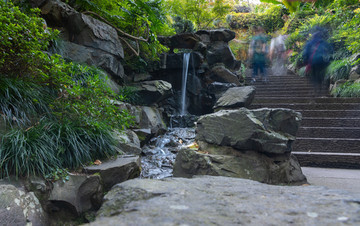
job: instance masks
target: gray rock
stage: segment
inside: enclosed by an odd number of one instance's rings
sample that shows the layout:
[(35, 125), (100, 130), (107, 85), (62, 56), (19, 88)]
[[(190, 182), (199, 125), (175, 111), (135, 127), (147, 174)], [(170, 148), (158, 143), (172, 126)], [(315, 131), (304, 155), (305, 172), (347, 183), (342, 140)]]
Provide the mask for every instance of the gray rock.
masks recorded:
[[(71, 42), (63, 41), (62, 44), (61, 52), (57, 53), (64, 57), (76, 62), (85, 63), (89, 65), (93, 65), (97, 66), (101, 68), (117, 79), (123, 80), (125, 76), (123, 67), (119, 59), (113, 55), (106, 52), (102, 50), (88, 47), (76, 44)], [(113, 90), (118, 93), (119, 88), (115, 85), (112, 86)]]
[(236, 87), (237, 85), (233, 83), (228, 83), (214, 82), (209, 85), (208, 85), (207, 89), (208, 93), (209, 93), (215, 96), (215, 99), (218, 100), (229, 88)]
[(139, 155), (141, 152), (140, 141), (136, 133), (131, 130), (127, 130), (122, 132), (118, 131), (114, 131), (113, 134), (114, 138), (116, 139), (118, 148), (124, 153), (126, 154), (130, 154)]
[(210, 66), (214, 65), (218, 63), (224, 63), (226, 67), (230, 69), (234, 69), (237, 64), (234, 56), (227, 43), (221, 41), (217, 41), (215, 42), (211, 42), (208, 46), (206, 53), (206, 57), (207, 61)]
[(158, 134), (159, 131), (166, 130), (166, 125), (162, 118), (160, 110), (156, 108), (152, 107), (142, 106), (141, 109), (141, 113), (139, 125), (140, 128), (150, 128), (152, 134)]
[(112, 186), (118, 183), (124, 182), (124, 181), (138, 177), (140, 174), (140, 158), (132, 156), (120, 156), (113, 160), (108, 160), (99, 165), (95, 165), (86, 167), (84, 167), (83, 171), (88, 174), (92, 174), (99, 173), (102, 182), (105, 190), (106, 191), (110, 190)]
[(181, 150), (177, 155), (174, 166), (173, 175), (176, 177), (192, 177), (195, 175), (201, 175), (224, 176), (241, 178), (254, 180), (265, 183), (272, 184), (302, 184), (306, 183), (306, 177), (303, 175), (299, 164), (295, 157), (287, 155), (274, 157), (270, 157), (264, 154), (250, 151), (241, 152), (230, 147), (221, 147), (213, 145), (203, 144), (201, 148), (202, 150), (206, 150), (207, 154), (188, 149)]
[(360, 77), (360, 65), (355, 65), (357, 66), (352, 67), (350, 72), (349, 79), (351, 81), (355, 81), (359, 79)]
[(196, 140), (205, 142), (221, 146), (229, 146), (239, 150), (250, 150), (272, 154), (283, 154), (291, 151), (291, 146), (295, 138), (294, 133), (299, 127), (301, 119), (301, 114), (289, 109), (271, 109), (249, 110), (245, 108), (241, 108), (237, 110), (223, 110), (207, 115), (201, 116), (197, 123), (197, 130)]
[(143, 73), (139, 74), (135, 74), (133, 77), (133, 82), (139, 82), (144, 81), (151, 80), (152, 76), (150, 74), (146, 73)]
[(173, 49), (193, 49), (198, 42), (200, 41), (199, 37), (195, 34), (191, 33), (179, 33), (181, 34), (176, 34), (172, 36), (168, 37), (166, 37), (162, 36), (158, 37), (159, 42), (164, 45), (169, 47), (171, 52), (172, 52)]
[(71, 41), (84, 46), (102, 50), (103, 51), (119, 58), (124, 58), (124, 54), (122, 45), (118, 36), (117, 32), (114, 28), (109, 25), (104, 23), (89, 16), (79, 13), (69, 16), (69, 20), (71, 23), (67, 26), (73, 37)]
[[(162, 60), (161, 64), (163, 69), (172, 70), (172, 69), (181, 70), (182, 72), (183, 66), (183, 62), (184, 54), (182, 53), (164, 53), (166, 54), (162, 54), (161, 58)], [(191, 58), (189, 63), (191, 68), (199, 68), (202, 63), (204, 60), (204, 56), (198, 52), (194, 51), (194, 53), (193, 51), (190, 58)], [(193, 61), (192, 59), (193, 57)]]
[(151, 134), (151, 129), (134, 129), (133, 131), (136, 133), (140, 141), (141, 145), (142, 146), (146, 144), (153, 136), (152, 132)]
[[(342, 191), (315, 186), (277, 186), (264, 184), (254, 181), (243, 179), (224, 177), (203, 176), (190, 179), (180, 178), (169, 178), (161, 180), (140, 179), (130, 180), (115, 186), (105, 197), (105, 202), (102, 208), (109, 210), (104, 212), (108, 217), (98, 217), (95, 222), (88, 224), (93, 226), (130, 225), (257, 225), (358, 225), (360, 221), (360, 196)], [(113, 200), (112, 204), (107, 200)]]
[(212, 76), (211, 77), (214, 81), (224, 83), (233, 83), (237, 85), (241, 85), (240, 84), (238, 77), (233, 73), (222, 65), (219, 65), (212, 68), (211, 71)]
[(55, 218), (65, 218), (73, 219), (77, 217), (81, 214), (87, 211), (97, 209), (100, 207), (102, 201), (103, 193), (100, 176), (98, 175), (86, 176), (88, 175), (69, 175), (68, 181), (59, 180), (54, 182), (52, 190), (49, 197), (46, 209), (51, 212)]
[(156, 103), (169, 97), (172, 93), (172, 85), (169, 83), (165, 81), (159, 80), (155, 80), (151, 81), (145, 81), (140, 83), (134, 84), (135, 89), (136, 87), (136, 92), (139, 96), (139, 104), (146, 105), (152, 105)]
[(33, 2), (37, 2), (35, 7), (41, 7), (41, 13), (47, 22), (48, 25), (50, 26), (63, 27), (67, 25), (70, 16), (75, 14), (78, 12), (77, 11), (64, 2), (57, 0), (47, 1), (37, 0), (32, 0)]
[(202, 42), (206, 43), (218, 41), (228, 42), (235, 38), (235, 32), (227, 29), (219, 29), (215, 30), (200, 30), (195, 33), (195, 34), (199, 36)]
[(48, 221), (46, 213), (43, 210), (38, 199), (35, 197), (34, 193), (30, 192), (28, 193), (12, 185), (8, 185), (0, 184), (0, 225), (9, 226), (22, 226), (27, 225), (42, 226), (48, 225)]
[(229, 88), (218, 100), (215, 104), (214, 109), (232, 109), (242, 107), (249, 107), (254, 98), (255, 94), (255, 87), (251, 86), (245, 86), (243, 87), (237, 87)]

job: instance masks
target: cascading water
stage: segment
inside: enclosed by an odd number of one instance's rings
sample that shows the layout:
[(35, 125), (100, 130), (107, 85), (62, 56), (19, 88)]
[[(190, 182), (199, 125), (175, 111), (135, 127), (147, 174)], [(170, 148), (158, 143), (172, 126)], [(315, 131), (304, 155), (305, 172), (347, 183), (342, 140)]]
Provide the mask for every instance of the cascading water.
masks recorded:
[(181, 98), (181, 106), (180, 115), (182, 116), (186, 114), (187, 113), (186, 108), (186, 86), (188, 74), (189, 64), (191, 53), (184, 53), (183, 58), (183, 63), (182, 80)]

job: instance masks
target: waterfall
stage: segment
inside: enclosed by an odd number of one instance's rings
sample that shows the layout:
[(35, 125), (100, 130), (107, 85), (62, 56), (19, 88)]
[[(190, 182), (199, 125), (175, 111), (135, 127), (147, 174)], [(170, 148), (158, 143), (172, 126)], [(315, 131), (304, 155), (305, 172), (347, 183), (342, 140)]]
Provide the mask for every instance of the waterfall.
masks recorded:
[(186, 86), (188, 74), (189, 64), (190, 54), (192, 53), (184, 53), (183, 58), (183, 62), (182, 79), (181, 97), (181, 108), (180, 115), (184, 115), (187, 113), (186, 110)]

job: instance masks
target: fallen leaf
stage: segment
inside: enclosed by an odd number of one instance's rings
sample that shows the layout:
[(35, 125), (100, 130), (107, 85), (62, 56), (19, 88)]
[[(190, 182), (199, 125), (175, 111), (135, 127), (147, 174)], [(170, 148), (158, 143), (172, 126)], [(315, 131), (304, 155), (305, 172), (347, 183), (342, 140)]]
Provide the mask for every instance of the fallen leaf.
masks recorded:
[(97, 160), (93, 163), (96, 165), (99, 165), (103, 163), (99, 160)]

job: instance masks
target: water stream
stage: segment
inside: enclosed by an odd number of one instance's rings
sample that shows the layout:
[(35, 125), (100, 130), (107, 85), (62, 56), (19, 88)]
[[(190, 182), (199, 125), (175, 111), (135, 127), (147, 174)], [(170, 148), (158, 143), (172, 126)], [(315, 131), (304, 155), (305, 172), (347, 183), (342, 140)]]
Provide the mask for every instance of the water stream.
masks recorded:
[(182, 77), (182, 81), (181, 98), (181, 106), (180, 115), (185, 115), (187, 114), (186, 107), (186, 90), (187, 84), (186, 86), (188, 74), (189, 64), (191, 53), (184, 53), (183, 58), (183, 64)]

